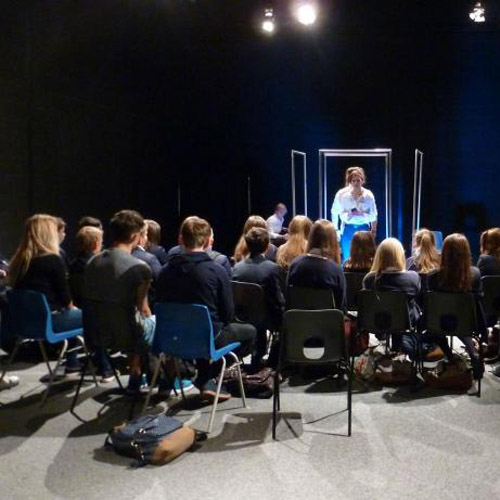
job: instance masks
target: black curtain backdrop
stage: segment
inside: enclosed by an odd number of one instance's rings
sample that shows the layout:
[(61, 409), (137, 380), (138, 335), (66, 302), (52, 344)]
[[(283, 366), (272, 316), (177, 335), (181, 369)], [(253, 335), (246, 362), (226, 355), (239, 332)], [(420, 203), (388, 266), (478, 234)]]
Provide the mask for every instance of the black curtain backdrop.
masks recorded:
[[(475, 26), (468, 18), (470, 1), (322, 0), (319, 25), (306, 31), (290, 21), (287, 1), (276, 2), (276, 13), (281, 23), (274, 37), (265, 37), (256, 28), (262, 2), (247, 0), (174, 0), (18, 1), (2, 5), (0, 52), (2, 63), (0, 71), (0, 252), (9, 256), (17, 245), (24, 219), (33, 212), (49, 212), (67, 219), (71, 236), (80, 215), (95, 215), (106, 221), (119, 208), (134, 208), (162, 223), (166, 247), (175, 242), (179, 219), (194, 212), (209, 219), (214, 225), (217, 249), (231, 253), (247, 214), (247, 178), (251, 177), (252, 211), (267, 217), (278, 200), (291, 205), (290, 148), (308, 152), (309, 201), (311, 216), (317, 216), (318, 202), (317, 149), (390, 147), (394, 149), (393, 232), (409, 246), (411, 224), (413, 153), (416, 146), (425, 152), (421, 225), (445, 232), (464, 231), (477, 255), (479, 231), (499, 223), (500, 137), (500, 38), (498, 5), (488, 2), (488, 23)], [(365, 161), (374, 189), (381, 189), (383, 170)], [(181, 213), (176, 194), (181, 191)], [(348, 164), (339, 159), (339, 170)]]

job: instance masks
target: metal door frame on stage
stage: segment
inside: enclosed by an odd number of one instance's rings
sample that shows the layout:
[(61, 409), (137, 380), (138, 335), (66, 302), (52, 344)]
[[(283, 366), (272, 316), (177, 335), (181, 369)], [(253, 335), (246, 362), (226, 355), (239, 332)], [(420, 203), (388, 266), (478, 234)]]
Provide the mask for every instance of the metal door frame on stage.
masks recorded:
[(424, 153), (417, 149), (415, 149), (414, 170), (413, 200), (412, 225), (412, 240), (414, 235), (420, 228), (421, 201), (422, 183), (423, 161)]
[(386, 224), (386, 237), (392, 236), (392, 149), (378, 149), (319, 149), (319, 216), (325, 219), (328, 211), (327, 202), (327, 160), (331, 157), (385, 157), (385, 202)]
[(305, 152), (300, 151), (291, 149), (291, 169), (292, 191), (292, 209), (293, 217), (297, 216), (296, 209), (296, 191), (295, 168), (295, 156), (298, 155), (303, 157), (303, 165), (304, 187), (304, 214), (302, 215), (308, 216), (307, 191), (307, 156)]

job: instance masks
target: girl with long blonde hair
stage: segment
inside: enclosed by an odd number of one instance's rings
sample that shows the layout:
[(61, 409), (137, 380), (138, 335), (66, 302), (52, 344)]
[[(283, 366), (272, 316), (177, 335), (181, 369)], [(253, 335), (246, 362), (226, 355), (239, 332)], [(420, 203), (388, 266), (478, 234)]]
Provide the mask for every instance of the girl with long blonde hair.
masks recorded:
[[(245, 222), (242, 234), (235, 248), (232, 259), (235, 264), (247, 258), (250, 254), (245, 241), (245, 236), (251, 228), (262, 228), (267, 230), (267, 225), (265, 220), (261, 216), (255, 215), (251, 215)], [(276, 256), (277, 250), (276, 246), (270, 243), (265, 255), (266, 259), (274, 261), (276, 260)]]
[(407, 259), (407, 270), (414, 270), (421, 273), (428, 273), (439, 268), (440, 264), (441, 258), (435, 244), (435, 237), (433, 232), (425, 228), (423, 228), (415, 233), (413, 245), (413, 255)]
[(291, 220), (289, 227), (289, 238), (287, 242), (279, 247), (277, 255), (277, 264), (284, 269), (288, 269), (295, 258), (306, 253), (308, 239), (312, 226), (312, 221), (307, 216), (297, 215)]

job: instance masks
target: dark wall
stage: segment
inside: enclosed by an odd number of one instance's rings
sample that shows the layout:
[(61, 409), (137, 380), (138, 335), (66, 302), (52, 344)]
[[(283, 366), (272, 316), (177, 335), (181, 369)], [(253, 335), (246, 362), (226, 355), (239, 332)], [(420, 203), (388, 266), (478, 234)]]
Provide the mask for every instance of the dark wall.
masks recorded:
[[(277, 200), (290, 204), (290, 148), (308, 152), (311, 216), (317, 216), (317, 149), (322, 148), (358, 148), (391, 147), (394, 151), (393, 221), (396, 235), (408, 241), (410, 235), (413, 152), (416, 146), (425, 152), (422, 224), (445, 232), (464, 231), (476, 242), (480, 229), (498, 223), (500, 200), (493, 187), (500, 181), (499, 121), (500, 41), (497, 6), (488, 4), (488, 21), (485, 26), (471, 25), (467, 17), (470, 1), (452, 0), (406, 2), (349, 0), (323, 1), (321, 22), (309, 33), (290, 23), (283, 23), (275, 36), (266, 39), (254, 27), (260, 3), (247, 0), (152, 1), (101, 0), (92, 2), (20, 1), (3, 6), (0, 83), (0, 169), (0, 251), (9, 254), (17, 245), (23, 218), (39, 210), (64, 216), (73, 228), (80, 215), (89, 214), (106, 219), (119, 208), (132, 207), (163, 223), (166, 244), (173, 243), (180, 217), (195, 212), (213, 221), (219, 248), (229, 252), (247, 215), (247, 180), (251, 177), (252, 211), (268, 215)], [(373, 186), (379, 191), (378, 165), (367, 162)], [(277, 13), (285, 20), (288, 2), (276, 2)], [(341, 182), (340, 172), (348, 163), (339, 160), (335, 182)], [(178, 213), (177, 193), (180, 186), (182, 212)]]

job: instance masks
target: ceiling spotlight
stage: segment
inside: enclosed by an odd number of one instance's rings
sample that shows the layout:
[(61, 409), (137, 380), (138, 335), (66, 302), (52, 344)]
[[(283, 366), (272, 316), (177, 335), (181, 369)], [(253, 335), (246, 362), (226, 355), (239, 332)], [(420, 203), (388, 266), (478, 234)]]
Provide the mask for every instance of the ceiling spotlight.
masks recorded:
[(469, 16), (472, 21), (476, 23), (484, 23), (486, 19), (485, 18), (485, 8), (482, 2), (476, 2), (474, 6), (472, 11), (470, 12)]
[(317, 18), (317, 10), (315, 6), (311, 3), (307, 2), (300, 5), (296, 10), (296, 17), (299, 22), (304, 25), (308, 26), (314, 24)]
[(274, 33), (276, 27), (275, 25), (274, 12), (272, 8), (266, 8), (264, 14), (264, 18), (261, 26), (263, 31), (268, 34), (270, 34)]

